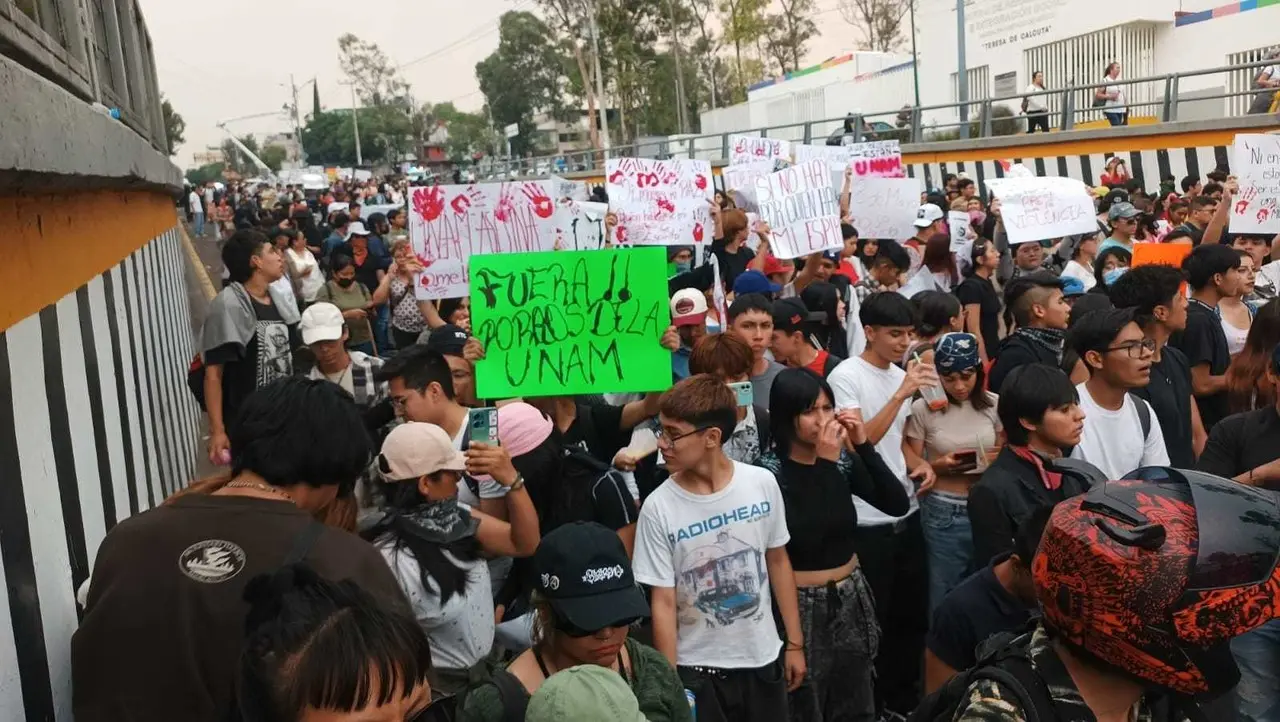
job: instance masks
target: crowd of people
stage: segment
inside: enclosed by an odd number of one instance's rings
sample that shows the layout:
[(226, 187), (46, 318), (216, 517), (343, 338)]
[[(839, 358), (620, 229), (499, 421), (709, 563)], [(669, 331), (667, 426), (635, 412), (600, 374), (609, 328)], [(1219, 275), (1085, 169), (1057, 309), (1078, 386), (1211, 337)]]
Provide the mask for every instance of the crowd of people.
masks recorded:
[[(952, 176), (923, 196), (912, 239), (862, 238), (844, 198), (843, 247), (791, 261), (773, 256), (768, 225), (752, 224), (725, 192), (713, 201), (714, 243), (669, 247), (671, 325), (655, 341), (672, 352), (672, 386), (664, 393), (481, 399), (475, 373), (487, 350), (470, 332), (468, 299), (417, 301), (404, 211), (362, 216), (361, 203), (397, 198), (395, 184), (355, 184), (307, 199), (284, 187), (217, 201), (238, 208), (220, 242), (227, 283), (210, 306), (188, 382), (208, 413), (210, 460), (226, 469), (112, 529), (101, 546), (72, 648), (75, 719), (342, 722), (576, 720), (868, 722), (887, 719), (1169, 721), (1280, 719), (1280, 513), (1272, 490), (1280, 481), (1280, 301), (1280, 240), (1225, 232), (1235, 179), (1183, 180), (1181, 193), (1147, 194), (1114, 163), (1097, 195), (1098, 233), (1010, 244), (997, 198), (984, 197), (972, 179)], [(1189, 244), (1182, 266), (1131, 264), (1139, 243)], [(969, 212), (971, 252), (955, 255), (944, 209)], [(901, 294), (918, 274), (931, 274), (933, 290)]]

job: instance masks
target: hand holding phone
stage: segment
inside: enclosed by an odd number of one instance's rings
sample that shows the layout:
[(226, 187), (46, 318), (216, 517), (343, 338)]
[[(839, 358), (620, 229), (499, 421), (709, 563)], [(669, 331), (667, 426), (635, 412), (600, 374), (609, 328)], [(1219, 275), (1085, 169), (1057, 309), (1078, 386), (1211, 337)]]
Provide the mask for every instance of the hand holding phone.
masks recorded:
[(498, 430), (498, 412), (496, 408), (490, 407), (469, 409), (467, 422), (468, 428), (467, 435), (468, 441), (487, 444), (495, 446), (499, 445)]

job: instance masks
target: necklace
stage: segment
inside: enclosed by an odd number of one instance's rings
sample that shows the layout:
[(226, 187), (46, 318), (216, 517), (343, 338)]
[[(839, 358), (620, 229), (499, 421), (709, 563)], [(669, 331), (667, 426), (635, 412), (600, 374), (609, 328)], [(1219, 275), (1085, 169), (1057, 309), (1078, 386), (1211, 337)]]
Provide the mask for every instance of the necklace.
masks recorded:
[(278, 496), (290, 501), (294, 501), (293, 497), (287, 492), (263, 483), (238, 480), (227, 483), (226, 488), (237, 488), (250, 489)]

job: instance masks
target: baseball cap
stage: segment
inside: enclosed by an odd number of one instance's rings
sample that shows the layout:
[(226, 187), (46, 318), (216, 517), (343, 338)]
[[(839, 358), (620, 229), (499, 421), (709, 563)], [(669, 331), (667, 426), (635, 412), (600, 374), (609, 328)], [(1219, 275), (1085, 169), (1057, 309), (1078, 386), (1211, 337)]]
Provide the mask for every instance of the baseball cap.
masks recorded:
[(365, 227), (361, 221), (353, 221), (348, 226), (347, 234), (344, 236), (344, 240), (349, 240), (354, 236), (369, 236), (370, 232)]
[(763, 272), (765, 276), (770, 276), (789, 271), (794, 266), (789, 262), (783, 261), (771, 255), (766, 257)]
[(1064, 276), (1060, 278), (1060, 281), (1064, 297), (1073, 297), (1083, 295), (1086, 291), (1083, 282), (1077, 278)]
[(342, 337), (345, 321), (340, 310), (333, 303), (321, 302), (310, 305), (302, 314), (299, 329), (304, 344), (309, 345), (317, 342), (337, 340)]
[(615, 532), (596, 522), (574, 522), (557, 527), (541, 539), (534, 555), (537, 589), (540, 596), (546, 599), (557, 616), (579, 630), (593, 631), (650, 616), (649, 605), (634, 578), (630, 560), (620, 539)]
[(469, 337), (468, 333), (457, 325), (447, 324), (434, 329), (429, 335), (425, 345), (428, 349), (446, 356), (462, 356), (465, 345)]
[(407, 422), (396, 427), (388, 434), (382, 445), (378, 460), (378, 468), (384, 480), (392, 482), (414, 479), (443, 470), (462, 472), (466, 469), (465, 457), (462, 452), (454, 448), (452, 440), (444, 430), (433, 424), (418, 422)]
[(646, 722), (646, 718), (639, 708), (639, 704), (629, 685), (618, 672), (596, 664), (583, 664), (558, 671), (541, 684), (529, 700), (524, 716), (525, 722), (598, 722), (602, 720), (613, 722)]
[(1113, 221), (1120, 219), (1129, 219), (1137, 217), (1141, 215), (1141, 211), (1127, 201), (1120, 201), (1112, 204), (1108, 213), (1108, 220)]
[(733, 284), (733, 292), (737, 295), (744, 295), (749, 293), (776, 294), (782, 289), (779, 285), (771, 282), (763, 272), (755, 270), (748, 270), (738, 275)]
[(830, 261), (838, 267), (841, 262), (841, 251), (838, 249), (833, 249), (822, 252), (822, 258)]
[(682, 289), (672, 296), (670, 303), (671, 314), (673, 319), (672, 324), (678, 327), (683, 326), (697, 325), (705, 322), (708, 309), (706, 299), (702, 292), (696, 289)]
[(927, 227), (935, 222), (946, 217), (938, 206), (931, 203), (927, 203), (920, 206), (917, 212), (917, 217), (914, 223), (915, 227), (922, 228)]
[(804, 324), (809, 321), (825, 320), (825, 313), (812, 313), (799, 298), (788, 298), (776, 301), (773, 305), (773, 311), (774, 329), (788, 334), (804, 330)]

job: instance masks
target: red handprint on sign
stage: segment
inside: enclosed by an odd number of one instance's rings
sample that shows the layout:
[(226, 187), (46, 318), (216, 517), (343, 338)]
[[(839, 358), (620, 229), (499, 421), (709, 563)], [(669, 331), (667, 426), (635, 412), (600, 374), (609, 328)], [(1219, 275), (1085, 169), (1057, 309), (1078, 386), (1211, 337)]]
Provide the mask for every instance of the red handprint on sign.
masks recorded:
[(609, 175), (608, 182), (611, 184), (618, 184), (625, 178), (625, 174), (620, 170), (619, 170)]
[(481, 193), (473, 187), (469, 187), (457, 196), (450, 204), (451, 207), (456, 214), (461, 215), (466, 213), (470, 210), (473, 203), (479, 200), (483, 197)]
[(628, 234), (627, 230), (625, 226), (618, 226), (616, 230), (616, 237), (619, 244), (624, 244), (627, 242)]
[(546, 219), (551, 217), (554, 212), (554, 205), (552, 201), (538, 184), (531, 183), (525, 185), (523, 192), (526, 198), (528, 198), (536, 215), (541, 218)]
[(696, 187), (700, 190), (705, 190), (707, 187), (707, 182), (706, 178), (701, 174), (695, 175), (695, 183)]
[(1270, 211), (1266, 208), (1260, 208), (1257, 214), (1257, 221), (1260, 223), (1265, 223), (1270, 216)]
[(667, 213), (675, 213), (675, 207), (671, 200), (664, 198), (658, 198), (655, 202), (658, 209)]
[(442, 188), (438, 186), (432, 186), (414, 195), (413, 202), (415, 212), (426, 221), (432, 221), (438, 218), (444, 209), (444, 194)]
[(494, 211), (495, 218), (499, 221), (504, 222), (513, 217), (514, 207), (514, 202), (511, 191), (509, 186), (504, 185), (501, 191), (501, 195), (497, 205)]
[(696, 243), (702, 243), (704, 236), (704, 229), (702, 223), (695, 223), (693, 230), (693, 236)]
[(416, 259), (423, 269), (429, 268), (434, 262), (433, 260), (429, 258), (422, 254), (415, 254)]
[(1248, 208), (1249, 204), (1248, 200), (1238, 200), (1235, 206), (1235, 215), (1244, 215)]

